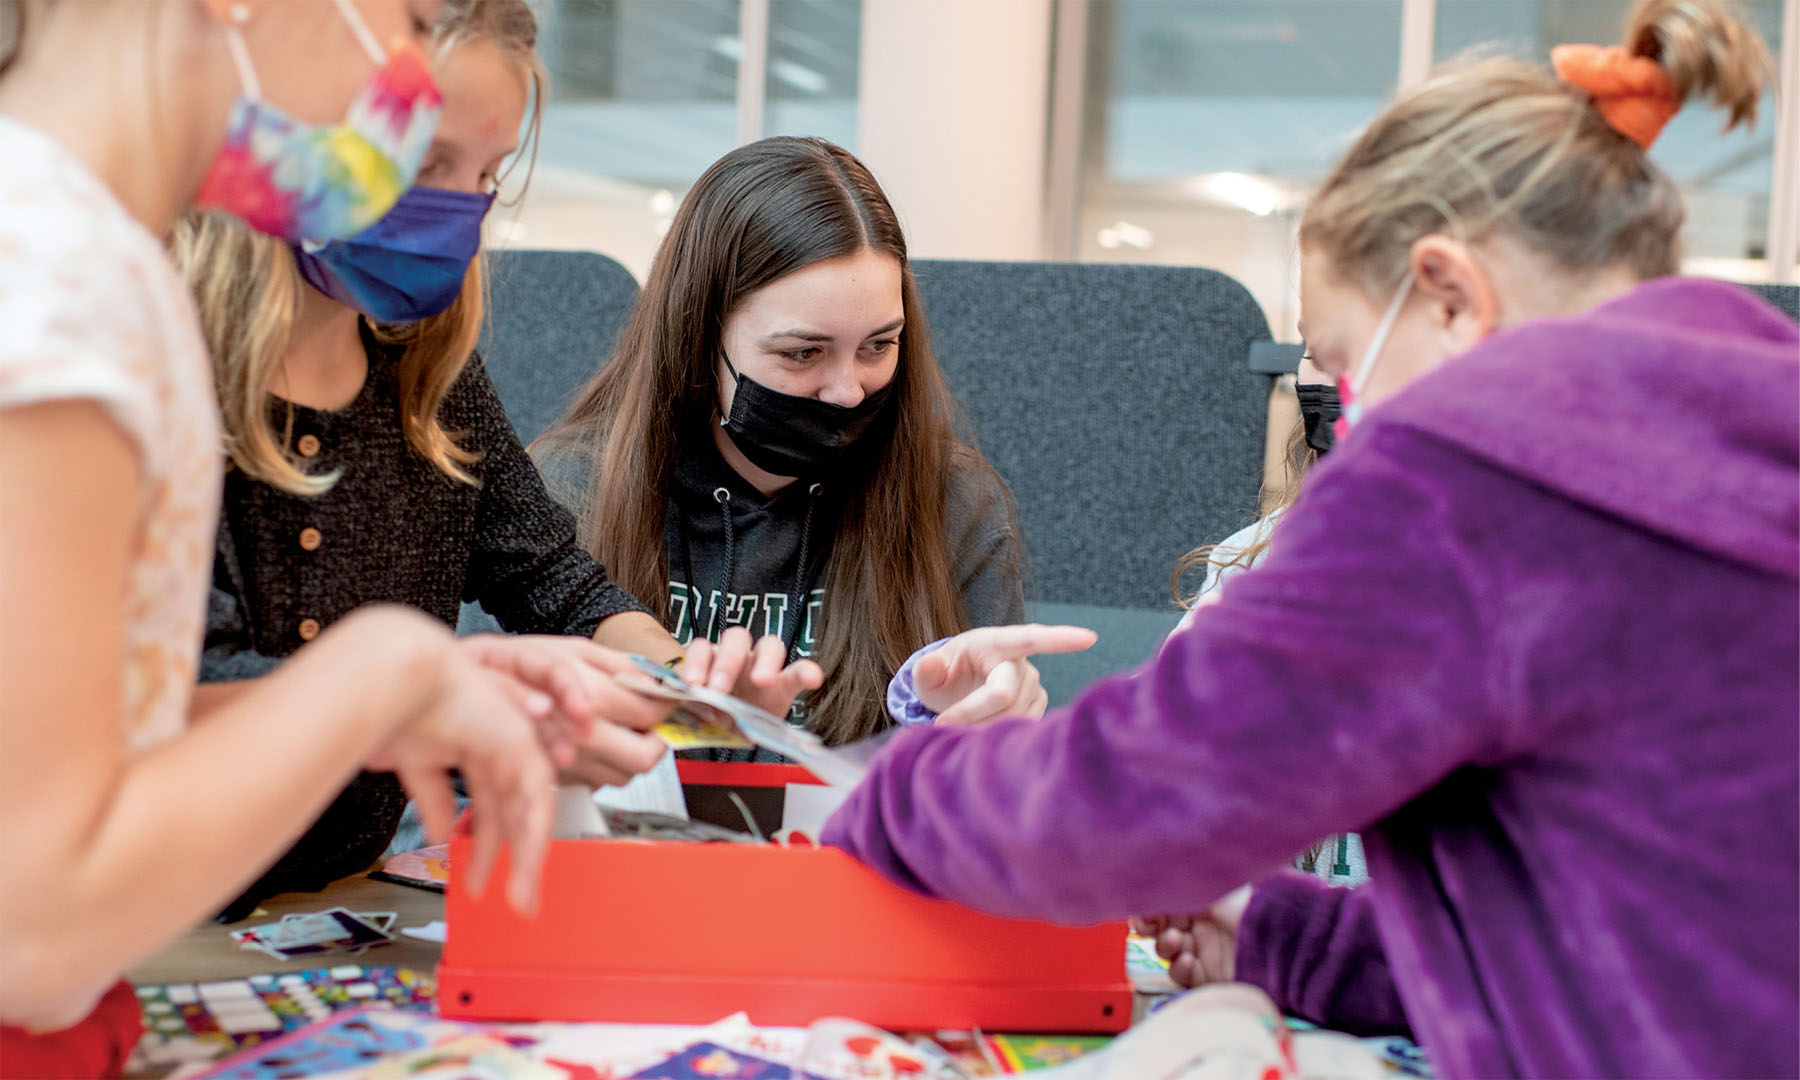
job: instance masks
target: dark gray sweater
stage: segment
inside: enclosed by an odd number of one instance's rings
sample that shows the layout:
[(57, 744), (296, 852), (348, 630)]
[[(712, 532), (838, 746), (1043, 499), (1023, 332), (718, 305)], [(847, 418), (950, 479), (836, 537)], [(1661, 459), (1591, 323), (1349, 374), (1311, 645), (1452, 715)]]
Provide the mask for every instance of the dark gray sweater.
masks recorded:
[[(365, 337), (370, 373), (353, 403), (331, 412), (293, 406), (291, 440), (312, 473), (343, 472), (331, 491), (315, 497), (293, 495), (234, 470), (227, 473), (200, 678), (205, 683), (266, 675), (311, 637), (361, 606), (384, 602), (413, 606), (454, 627), (463, 601), (479, 601), (509, 632), (591, 635), (600, 621), (614, 614), (641, 609), (576, 542), (574, 520), (547, 494), (477, 357), (447, 395), (439, 413), (444, 428), (481, 459), (467, 468), (477, 485), (449, 478), (413, 450), (402, 433), (397, 379), (398, 352)], [(405, 806), (405, 797), (391, 775), (364, 774), (356, 779), (299, 842), (245, 896), (249, 901), (282, 890), (313, 888), (368, 866), (387, 846)], [(276, 432), (285, 430), (290, 406), (277, 402), (271, 409)]]

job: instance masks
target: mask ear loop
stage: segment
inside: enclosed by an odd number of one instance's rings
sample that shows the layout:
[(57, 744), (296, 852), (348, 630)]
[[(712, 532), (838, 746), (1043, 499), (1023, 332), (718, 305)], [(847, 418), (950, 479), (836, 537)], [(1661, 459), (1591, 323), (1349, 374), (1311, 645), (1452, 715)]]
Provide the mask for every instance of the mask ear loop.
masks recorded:
[(1350, 386), (1354, 395), (1360, 396), (1368, 379), (1375, 368), (1389, 336), (1411, 288), (1414, 278), (1413, 272), (1409, 269), (1378, 325), (1371, 343), (1371, 347), (1351, 379)]
[(365, 52), (377, 66), (385, 64), (388, 59), (387, 51), (381, 47), (351, 0), (333, 0), (337, 8)]
[[(733, 378), (734, 384), (741, 386), (742, 378), (721, 347), (720, 358)], [(729, 418), (722, 406), (719, 410), (720, 415), (719, 426), (726, 427), (729, 423)]]
[[(232, 5), (229, 11), (230, 23), (225, 27), (226, 43), (246, 96), (253, 101), (261, 101), (260, 81), (255, 73), (241, 29), (251, 19), (248, 4), (240, 2)], [(361, 47), (374, 63), (381, 65), (387, 62), (387, 56), (350, 0), (334, 0), (336, 6)]]
[(245, 96), (252, 101), (261, 102), (260, 83), (255, 72), (240, 28), (249, 22), (250, 14), (248, 6), (242, 2), (233, 4), (229, 10), (230, 23), (224, 27), (227, 48), (240, 79)]

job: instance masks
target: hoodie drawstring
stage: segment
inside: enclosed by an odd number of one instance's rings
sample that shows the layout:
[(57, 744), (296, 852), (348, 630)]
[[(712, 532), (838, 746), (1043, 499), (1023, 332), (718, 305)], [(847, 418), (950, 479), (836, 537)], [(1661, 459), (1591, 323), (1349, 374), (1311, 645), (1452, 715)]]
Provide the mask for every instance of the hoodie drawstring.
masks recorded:
[(798, 562), (796, 568), (790, 603), (795, 614), (792, 631), (787, 646), (787, 661), (790, 665), (796, 660), (801, 631), (807, 612), (805, 590), (807, 569), (810, 552), (810, 543), (816, 505), (823, 491), (822, 484), (814, 483), (808, 487), (806, 510), (804, 515)]
[[(792, 620), (786, 627), (787, 663), (797, 660), (802, 627), (807, 613), (806, 602), (807, 573), (811, 552), (811, 538), (818, 501), (823, 493), (822, 484), (814, 483), (808, 487), (798, 558), (789, 598)], [(712, 599), (708, 628), (721, 626), (718, 603), (735, 594), (735, 532), (730, 509), (731, 492), (721, 485), (713, 490), (713, 496), (720, 508), (724, 535), (724, 578), (721, 589)]]
[(714, 489), (713, 495), (721, 510), (725, 545), (725, 571), (721, 591), (713, 596), (709, 625), (709, 629), (719, 626), (718, 602), (733, 594), (735, 585), (735, 538), (730, 506), (731, 495), (728, 489), (722, 486)]

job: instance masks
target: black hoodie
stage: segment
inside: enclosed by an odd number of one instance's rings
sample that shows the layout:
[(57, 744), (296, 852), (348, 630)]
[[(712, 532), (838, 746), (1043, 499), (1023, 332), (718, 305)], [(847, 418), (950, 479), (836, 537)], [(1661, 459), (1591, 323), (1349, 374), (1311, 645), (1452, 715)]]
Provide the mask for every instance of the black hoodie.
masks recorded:
[[(697, 634), (715, 641), (727, 626), (747, 626), (755, 637), (776, 633), (788, 644), (790, 659), (811, 656), (816, 649), (824, 594), (820, 581), (844, 507), (843, 483), (798, 481), (766, 497), (725, 462), (707, 430), (683, 437), (666, 503), (665, 542), (669, 563), (670, 632), (684, 645)], [(952, 472), (947, 500), (947, 531), (953, 547), (952, 565), (971, 626), (1014, 624), (1024, 620), (1020, 548), (1003, 485), (988, 471), (964, 467)], [(758, 760), (750, 752), (698, 751), (693, 755), (718, 760)], [(804, 724), (804, 702), (800, 702), (789, 720)]]
[[(796, 482), (766, 497), (725, 462), (704, 423), (683, 430), (665, 505), (665, 547), (669, 566), (670, 632), (685, 645), (698, 631), (713, 641), (730, 625), (745, 625), (758, 637), (773, 632), (787, 642), (793, 659), (814, 654), (825, 592), (818, 586), (844, 506), (841, 482)], [(1013, 624), (1024, 621), (1023, 553), (1005, 486), (989, 468), (953, 464), (946, 497), (947, 532), (952, 550), (951, 562), (970, 627)], [(537, 460), (551, 493), (580, 517), (591, 492), (591, 458), (580, 450), (557, 448)], [(769, 760), (738, 751), (699, 751), (699, 755), (720, 760)], [(797, 706), (789, 720), (805, 723), (804, 709)]]

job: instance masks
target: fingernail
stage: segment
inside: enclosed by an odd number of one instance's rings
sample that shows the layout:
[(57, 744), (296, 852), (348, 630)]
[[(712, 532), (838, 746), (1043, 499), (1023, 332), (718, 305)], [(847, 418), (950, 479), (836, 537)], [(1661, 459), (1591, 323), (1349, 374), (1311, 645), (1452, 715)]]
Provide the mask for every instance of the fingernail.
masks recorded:
[(526, 698), (525, 705), (527, 712), (535, 716), (541, 716), (546, 715), (552, 710), (554, 703), (552, 699), (543, 693), (532, 693)]

